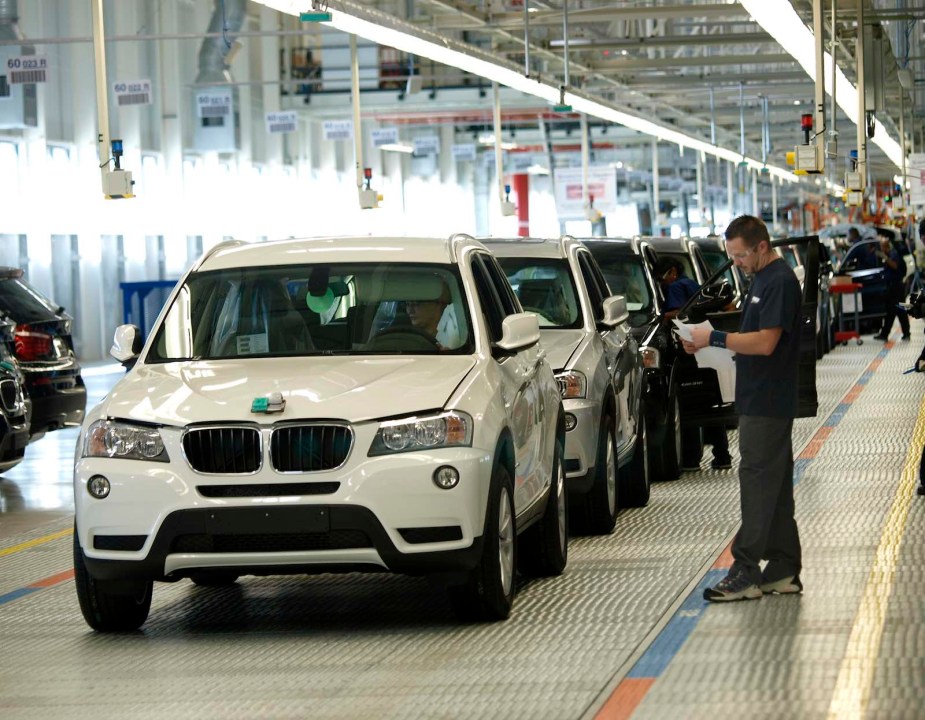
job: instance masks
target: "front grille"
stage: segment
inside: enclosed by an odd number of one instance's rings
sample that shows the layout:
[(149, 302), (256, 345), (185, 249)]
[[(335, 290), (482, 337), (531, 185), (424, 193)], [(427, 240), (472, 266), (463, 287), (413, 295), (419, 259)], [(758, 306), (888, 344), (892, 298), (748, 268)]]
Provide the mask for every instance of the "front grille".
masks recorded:
[(335, 469), (344, 464), (351, 450), (354, 435), (348, 426), (337, 425), (312, 424), (284, 426), (274, 429), (270, 442), (270, 456), (273, 467), (280, 472), (312, 472)]
[(198, 472), (217, 474), (245, 474), (258, 472), (261, 464), (261, 447), (259, 430), (251, 427), (211, 427), (189, 429), (183, 437), (182, 443), (185, 455), (191, 467)]
[(261, 484), (197, 486), (197, 490), (201, 495), (211, 498), (262, 497), (270, 497), (304, 495), (313, 495), (334, 494), (340, 487), (340, 482), (320, 482), (318, 483), (275, 483)]
[(0, 381), (0, 401), (7, 412), (15, 412), (18, 408), (18, 389), (15, 381), (7, 378)]
[(372, 542), (365, 532), (357, 530), (336, 530), (328, 532), (270, 534), (189, 534), (179, 535), (173, 540), (171, 553), (248, 553), (283, 552), (346, 549), (372, 547)]

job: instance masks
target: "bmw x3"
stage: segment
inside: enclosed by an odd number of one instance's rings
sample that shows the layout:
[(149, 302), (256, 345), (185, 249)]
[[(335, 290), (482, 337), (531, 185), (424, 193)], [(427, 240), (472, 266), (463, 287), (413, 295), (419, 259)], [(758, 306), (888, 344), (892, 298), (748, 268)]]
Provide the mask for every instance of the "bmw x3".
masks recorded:
[(600, 269), (588, 249), (579, 241), (568, 236), (553, 240), (531, 239), (485, 241), (486, 246), (496, 255), (524, 309), (538, 314), (542, 344), (547, 350), (558, 381), (566, 416), (565, 466), (571, 516), (580, 529), (606, 535), (615, 528), (619, 507), (644, 506), (649, 500), (648, 456), (641, 395), (644, 387), (643, 363), (628, 323), (626, 298), (612, 295)]
[(515, 574), (560, 575), (567, 562), (567, 512), (563, 462), (565, 423), (557, 382), (541, 348), (537, 316), (523, 311), (496, 259), (477, 241), (459, 234), (450, 239), (360, 238), (293, 240), (254, 244), (226, 242), (206, 253), (177, 284), (143, 348), (138, 328), (123, 325), (116, 332), (113, 355), (132, 368), (85, 420), (78, 441), (74, 480), (76, 516), (74, 559), (79, 603), (89, 626), (104, 631), (138, 628), (148, 616), (154, 582), (187, 579), (206, 585), (234, 584), (240, 576), (373, 570), (431, 576), (447, 587), (454, 607), (463, 618), (504, 619), (513, 605)]

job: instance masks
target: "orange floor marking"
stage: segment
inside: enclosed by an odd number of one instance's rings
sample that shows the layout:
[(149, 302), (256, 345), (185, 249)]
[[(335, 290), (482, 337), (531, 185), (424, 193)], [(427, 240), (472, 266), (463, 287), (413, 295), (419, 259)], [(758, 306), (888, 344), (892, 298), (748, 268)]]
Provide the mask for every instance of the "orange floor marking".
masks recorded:
[(46, 588), (69, 580), (74, 577), (74, 569), (64, 571), (48, 577), (30, 585), (27, 587), (34, 588)]
[(655, 678), (626, 678), (619, 685), (595, 717), (595, 720), (627, 720), (632, 715), (647, 693), (650, 688), (655, 682)]

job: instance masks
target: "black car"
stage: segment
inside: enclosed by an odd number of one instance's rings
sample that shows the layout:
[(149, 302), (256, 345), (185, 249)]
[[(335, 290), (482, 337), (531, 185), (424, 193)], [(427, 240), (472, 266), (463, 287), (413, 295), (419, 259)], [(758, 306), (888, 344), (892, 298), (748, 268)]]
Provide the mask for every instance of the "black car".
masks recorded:
[(699, 248), (707, 265), (708, 276), (724, 268), (721, 278), (728, 282), (734, 290), (732, 304), (738, 307), (744, 298), (748, 287), (748, 281), (741, 269), (734, 266), (728, 266), (728, 257), (725, 247), (725, 237), (717, 235), (711, 235), (701, 238), (692, 238)]
[[(664, 298), (653, 271), (660, 256), (679, 255), (690, 277), (701, 280), (706, 264), (695, 242), (663, 238), (635, 238), (631, 240), (585, 240), (586, 244), (598, 262), (612, 291), (626, 296), (630, 319), (646, 368), (647, 385), (645, 403), (650, 430), (650, 457), (656, 478), (673, 479), (679, 476), (682, 458), (702, 453), (702, 427), (711, 425), (732, 426), (738, 422), (733, 401), (724, 401), (715, 369), (698, 367), (694, 357), (684, 352), (665, 317)], [(804, 283), (803, 330), (800, 363), (800, 416), (814, 416), (816, 411), (815, 368), (815, 327), (817, 292), (818, 239), (813, 237), (784, 240), (775, 244), (804, 244), (813, 280)], [(728, 310), (734, 299), (734, 287), (722, 277), (733, 261), (727, 260), (726, 264), (706, 278), (698, 292), (682, 310), (681, 317), (688, 322), (700, 322), (707, 319), (718, 329), (733, 331), (738, 329), (742, 309)]]
[(24, 377), (13, 354), (15, 324), (9, 321), (2, 321), (0, 325), (0, 472), (5, 472), (21, 462), (29, 439), (29, 424), (31, 405), (23, 391)]
[(82, 422), (86, 405), (86, 390), (74, 351), (71, 334), (72, 318), (23, 279), (21, 268), (0, 268), (0, 314), (14, 323), (13, 351), (24, 376), (26, 394), (31, 402), (30, 433), (33, 439), (41, 436), (47, 431)]

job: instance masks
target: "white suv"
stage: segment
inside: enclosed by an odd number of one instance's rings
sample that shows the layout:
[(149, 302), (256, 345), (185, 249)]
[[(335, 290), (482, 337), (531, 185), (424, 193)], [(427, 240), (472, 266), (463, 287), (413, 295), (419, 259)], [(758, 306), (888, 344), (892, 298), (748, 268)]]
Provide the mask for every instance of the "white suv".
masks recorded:
[(630, 332), (625, 297), (612, 295), (600, 270), (589, 250), (573, 237), (558, 239), (483, 240), (488, 248), (496, 255), (524, 309), (538, 315), (542, 345), (546, 348), (560, 388), (566, 414), (565, 464), (571, 516), (579, 529), (606, 535), (614, 529), (619, 507), (644, 506), (649, 500), (649, 467), (642, 397), (644, 368), (637, 344)]
[(496, 619), (509, 615), (515, 588), (515, 569), (544, 576), (562, 573), (567, 559), (567, 523), (563, 455), (565, 424), (557, 382), (540, 346), (537, 317), (523, 312), (503, 272), (485, 247), (466, 235), (446, 239), (381, 238), (292, 240), (259, 244), (223, 243), (204, 255), (176, 286), (143, 349), (137, 327), (121, 326), (112, 353), (132, 369), (85, 419), (78, 442), (74, 480), (76, 515), (74, 558), (79, 600), (86, 622), (97, 630), (137, 629), (148, 616), (153, 582), (189, 578), (200, 584), (229, 584), (244, 574), (286, 574), (377, 569), (440, 578), (461, 616)]

